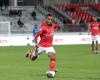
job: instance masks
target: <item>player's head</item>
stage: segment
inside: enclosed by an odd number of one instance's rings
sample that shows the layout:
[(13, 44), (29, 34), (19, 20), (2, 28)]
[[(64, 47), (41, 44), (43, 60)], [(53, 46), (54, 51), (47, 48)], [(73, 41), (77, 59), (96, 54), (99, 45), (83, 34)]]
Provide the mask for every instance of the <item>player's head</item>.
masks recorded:
[(49, 26), (52, 25), (53, 19), (53, 18), (52, 14), (47, 14), (45, 18), (46, 18), (46, 22)]

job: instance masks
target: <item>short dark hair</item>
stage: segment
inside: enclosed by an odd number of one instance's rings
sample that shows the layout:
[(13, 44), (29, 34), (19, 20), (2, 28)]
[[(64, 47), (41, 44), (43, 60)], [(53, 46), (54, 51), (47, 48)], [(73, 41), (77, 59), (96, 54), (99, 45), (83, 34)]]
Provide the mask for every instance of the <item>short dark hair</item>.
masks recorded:
[(53, 15), (50, 13), (46, 15), (45, 18), (49, 17), (48, 16), (52, 17)]

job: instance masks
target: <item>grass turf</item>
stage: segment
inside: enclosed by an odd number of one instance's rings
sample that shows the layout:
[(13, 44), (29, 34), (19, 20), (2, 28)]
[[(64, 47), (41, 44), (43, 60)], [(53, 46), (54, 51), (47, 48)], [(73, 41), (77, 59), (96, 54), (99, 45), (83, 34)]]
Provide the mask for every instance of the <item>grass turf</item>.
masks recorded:
[[(100, 80), (100, 54), (94, 55), (91, 53), (90, 49), (90, 45), (64, 45), (60, 46), (54, 46), (55, 49), (57, 53), (56, 55), (57, 61), (56, 59), (57, 64), (56, 68), (59, 70), (56, 75), (56, 77), (51, 79), (52, 80)], [(0, 80), (50, 80), (50, 79), (46, 77), (46, 71), (48, 70), (49, 66), (49, 59), (47, 55), (43, 54), (40, 55), (38, 59), (34, 62), (30, 61), (29, 59), (25, 58), (25, 52), (26, 54), (27, 50), (32, 49), (33, 51), (34, 47), (30, 46), (25, 46), (19, 47), (10, 46), (12, 47), (0, 47)]]

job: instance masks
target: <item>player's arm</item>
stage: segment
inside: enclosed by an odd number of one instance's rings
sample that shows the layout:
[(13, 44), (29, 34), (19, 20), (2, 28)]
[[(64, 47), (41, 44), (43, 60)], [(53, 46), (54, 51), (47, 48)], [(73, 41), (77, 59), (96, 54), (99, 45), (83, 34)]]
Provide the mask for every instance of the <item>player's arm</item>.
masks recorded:
[(60, 30), (61, 27), (57, 24), (55, 24), (54, 27), (55, 30)]
[(36, 45), (36, 47), (39, 47), (38, 42), (38, 38), (43, 32), (44, 31), (40, 29), (36, 34), (34, 37), (34, 41)]

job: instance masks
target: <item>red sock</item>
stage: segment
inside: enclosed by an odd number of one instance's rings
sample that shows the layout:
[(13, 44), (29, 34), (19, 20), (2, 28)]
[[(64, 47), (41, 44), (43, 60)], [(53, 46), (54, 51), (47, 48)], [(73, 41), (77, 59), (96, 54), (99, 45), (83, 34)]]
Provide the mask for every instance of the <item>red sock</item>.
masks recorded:
[(55, 59), (51, 59), (50, 62), (50, 70), (54, 70), (55, 68), (55, 63), (56, 65)]

